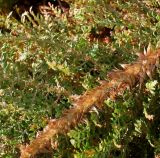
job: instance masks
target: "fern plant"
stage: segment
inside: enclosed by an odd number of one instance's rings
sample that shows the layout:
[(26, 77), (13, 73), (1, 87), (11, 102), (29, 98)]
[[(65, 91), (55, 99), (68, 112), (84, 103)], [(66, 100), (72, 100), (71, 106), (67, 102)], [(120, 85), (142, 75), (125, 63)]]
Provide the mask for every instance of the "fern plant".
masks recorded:
[[(145, 55), (141, 54), (136, 63), (136, 53), (143, 50), (150, 43), (158, 48), (159, 42), (159, 19), (158, 8), (146, 1), (134, 3), (130, 2), (124, 4), (122, 0), (113, 2), (99, 1), (95, 2), (91, 1), (78, 1), (70, 3), (70, 12), (68, 17), (62, 16), (57, 10), (56, 17), (37, 15), (31, 11), (22, 15), (22, 21), (18, 21), (11, 16), (7, 16), (1, 13), (1, 19), (0, 44), (0, 103), (2, 110), (0, 111), (2, 128), (0, 130), (0, 134), (1, 138), (0, 145), (1, 152), (0, 157), (20, 157), (19, 147), (22, 143), (22, 154), (36, 155), (35, 157), (128, 157), (131, 155), (134, 157), (144, 157), (151, 154), (159, 155), (159, 137), (158, 133), (159, 129), (159, 107), (159, 70), (156, 70), (156, 75), (152, 72), (158, 64), (159, 50), (154, 49), (153, 53), (149, 53)], [(114, 30), (111, 35), (111, 42), (107, 43), (98, 40), (90, 41), (89, 36), (92, 28), (111, 28), (115, 26)], [(119, 63), (130, 63), (123, 70), (120, 66)], [(44, 134), (43, 130), (48, 123), (48, 128)], [(39, 131), (39, 137), (35, 138), (37, 131)], [(116, 66), (120, 70), (112, 71)], [(66, 128), (58, 125), (58, 122)], [(32, 148), (34, 143), (38, 145)], [(149, 79), (145, 80), (148, 74)]]

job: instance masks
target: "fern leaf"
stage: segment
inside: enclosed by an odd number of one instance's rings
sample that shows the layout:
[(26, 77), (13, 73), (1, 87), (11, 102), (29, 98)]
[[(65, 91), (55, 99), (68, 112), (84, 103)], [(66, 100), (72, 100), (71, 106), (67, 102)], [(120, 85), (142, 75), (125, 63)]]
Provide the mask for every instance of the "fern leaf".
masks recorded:
[(21, 158), (29, 158), (37, 153), (43, 149), (52, 137), (60, 133), (64, 133), (63, 134), (67, 133), (70, 129), (74, 127), (83, 120), (84, 114), (85, 114), (95, 105), (102, 106), (103, 102), (106, 98), (110, 98), (115, 99), (116, 96), (123, 93), (127, 88), (131, 88), (139, 83), (140, 87), (144, 80), (147, 76), (151, 77), (152, 74), (155, 69), (159, 64), (160, 53), (160, 49), (155, 51), (151, 50), (150, 46), (143, 54), (139, 54), (139, 58), (138, 59), (135, 63), (131, 64), (125, 65), (122, 70), (119, 70), (113, 71), (108, 74), (109, 81), (103, 81), (101, 85), (85, 93), (74, 101), (73, 105), (74, 105), (71, 109), (67, 110), (63, 113), (63, 117), (59, 119), (50, 120), (49, 124), (44, 128), (43, 132), (40, 133), (29, 145), (21, 147)]

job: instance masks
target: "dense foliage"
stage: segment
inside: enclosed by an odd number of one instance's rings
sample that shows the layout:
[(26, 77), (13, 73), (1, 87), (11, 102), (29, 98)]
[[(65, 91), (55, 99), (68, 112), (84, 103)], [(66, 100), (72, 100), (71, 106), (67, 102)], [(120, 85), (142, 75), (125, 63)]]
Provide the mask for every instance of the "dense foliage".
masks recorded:
[[(61, 118), (63, 109), (68, 109), (72, 107), (72, 98), (74, 99), (88, 90), (99, 85), (100, 80), (107, 80), (107, 75), (112, 69), (119, 68), (121, 63), (130, 63), (136, 60), (136, 53), (141, 52), (150, 43), (154, 49), (160, 47), (160, 3), (156, 0), (149, 0), (141, 1), (137, 0), (124, 2), (123, 0), (112, 1), (110, 2), (106, 0), (96, 1), (89, 0), (87, 1), (78, 0), (69, 2), (70, 6), (69, 15), (55, 9), (54, 16), (36, 14), (31, 11), (22, 15), (21, 20), (14, 16), (16, 13), (9, 14), (8, 10), (12, 10), (11, 0), (9, 3), (9, 9), (6, 9), (6, 5), (0, 8), (0, 96), (0, 157), (9, 158), (19, 157), (20, 152), (19, 148), (21, 144), (26, 144), (35, 138), (37, 131), (41, 131), (47, 124), (49, 119), (54, 118)], [(100, 109), (96, 107), (87, 114), (85, 119), (82, 119), (82, 123), (71, 130), (65, 135), (59, 135), (51, 141), (48, 148), (36, 157), (73, 157), (77, 158), (86, 157), (97, 157), (112, 158), (116, 157), (137, 158), (151, 158), (160, 155), (160, 121), (159, 117), (160, 113), (160, 70), (158, 68), (150, 79), (144, 81), (138, 86), (124, 92), (125, 93), (114, 100), (110, 99), (105, 100), (103, 108)], [(101, 40), (100, 31), (105, 27), (111, 29), (111, 33)], [(95, 30), (96, 36), (93, 35), (91, 30)]]

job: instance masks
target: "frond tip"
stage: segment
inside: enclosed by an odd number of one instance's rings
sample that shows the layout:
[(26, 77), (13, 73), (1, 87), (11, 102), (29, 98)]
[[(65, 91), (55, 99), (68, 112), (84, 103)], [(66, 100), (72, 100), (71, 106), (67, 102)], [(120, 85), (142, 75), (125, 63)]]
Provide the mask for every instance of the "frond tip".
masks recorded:
[(160, 49), (159, 49), (155, 51), (151, 50), (149, 45), (148, 50), (144, 54), (140, 54), (138, 60), (132, 64), (130, 64), (123, 66), (123, 70), (119, 70), (113, 71), (108, 74), (109, 81), (105, 81), (101, 82), (101, 85), (96, 87), (93, 89), (85, 93), (76, 99), (74, 101), (74, 105), (71, 109), (67, 110), (64, 112), (62, 117), (58, 119), (50, 120), (49, 124), (44, 128), (44, 129), (29, 145), (21, 147), (21, 158), (29, 158), (37, 153), (46, 146), (50, 139), (58, 134), (62, 133), (64, 134), (68, 132), (71, 128), (73, 128), (79, 123), (83, 120), (84, 114), (85, 114), (90, 111), (91, 108), (95, 105), (101, 106), (103, 105), (103, 101), (108, 98), (116, 99), (116, 96), (122, 94), (129, 87), (130, 89), (138, 84), (138, 82), (140, 86), (146, 78), (147, 76), (152, 77), (153, 72), (158, 65), (159, 67), (160, 50)]

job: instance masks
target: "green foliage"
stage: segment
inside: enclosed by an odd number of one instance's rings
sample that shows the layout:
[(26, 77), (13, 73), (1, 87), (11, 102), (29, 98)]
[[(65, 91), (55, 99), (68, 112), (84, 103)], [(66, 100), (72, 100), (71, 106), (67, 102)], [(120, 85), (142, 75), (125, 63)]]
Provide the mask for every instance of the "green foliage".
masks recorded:
[[(61, 117), (63, 110), (71, 107), (69, 96), (74, 94), (78, 95), (96, 86), (99, 80), (106, 79), (106, 74), (112, 69), (119, 66), (120, 63), (129, 63), (136, 58), (136, 53), (143, 50), (150, 42), (154, 47), (159, 46), (160, 36), (160, 27), (159, 2), (155, 0), (149, 1), (124, 2), (119, 0), (115, 2), (101, 1), (90, 1), (84, 2), (78, 1), (71, 4), (70, 17), (62, 16), (57, 12), (55, 17), (45, 17), (31, 13), (23, 16), (21, 22), (15, 19), (11, 16), (0, 15), (0, 98), (0, 123), (1, 127), (0, 132), (0, 157), (9, 158), (19, 157), (19, 144), (23, 143), (27, 143), (35, 137), (36, 133), (44, 127), (49, 119)], [(149, 157), (160, 154), (159, 116), (160, 112), (160, 101), (159, 69), (153, 78), (143, 84), (141, 89), (137, 88), (132, 89), (131, 92), (126, 91), (124, 95), (117, 98), (116, 101), (106, 100), (103, 109), (92, 110), (86, 117), (82, 124), (72, 130), (65, 136), (61, 135), (57, 137), (58, 143), (58, 147), (53, 148), (53, 153), (51, 157), (76, 157), (74, 158), (99, 157), (136, 157), (134, 158)], [(91, 27), (101, 27), (105, 26), (111, 28), (116, 27), (111, 36), (112, 41), (109, 43), (104, 43), (97, 41), (90, 42), (88, 39)]]

